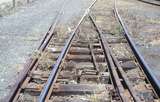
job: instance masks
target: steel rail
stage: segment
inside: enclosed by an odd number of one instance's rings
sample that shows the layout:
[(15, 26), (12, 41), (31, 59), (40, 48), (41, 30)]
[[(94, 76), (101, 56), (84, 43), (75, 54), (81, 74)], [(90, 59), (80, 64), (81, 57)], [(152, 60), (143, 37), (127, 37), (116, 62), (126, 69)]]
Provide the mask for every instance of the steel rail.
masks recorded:
[(98, 75), (99, 72), (99, 66), (96, 60), (96, 58), (93, 50), (93, 46), (90, 41), (89, 48), (91, 50), (91, 54), (94, 66), (97, 72)]
[[(151, 5), (160, 6), (160, 3), (159, 4), (158, 3), (150, 2), (150, 1), (145, 1), (145, 0), (137, 0), (144, 3), (151, 4)], [(153, 0), (156, 1), (156, 0)], [(157, 0), (158, 1), (158, 0)], [(159, 2), (160, 2), (160, 1)]]
[(44, 87), (41, 93), (39, 98), (39, 102), (45, 102), (46, 97), (49, 91), (51, 86), (55, 83), (52, 82), (55, 82), (56, 79), (55, 78), (60, 65), (62, 63), (63, 59), (67, 53), (71, 45), (71, 43), (73, 39), (76, 34), (76, 32), (78, 29), (80, 25), (84, 19), (87, 15), (91, 7), (95, 4), (97, 0), (94, 0), (92, 4), (90, 6), (85, 12), (81, 19), (80, 20), (78, 24), (72, 33), (65, 45), (61, 53), (56, 62), (52, 67), (52, 70), (50, 75), (45, 86)]
[(89, 16), (89, 17), (94, 26), (96, 30), (99, 35), (101, 42), (102, 46), (104, 50), (105, 55), (109, 63), (108, 63), (110, 67), (110, 71), (112, 75), (113, 79), (112, 79), (115, 83), (117, 91), (118, 91), (122, 101), (124, 102), (128, 102), (131, 100), (127, 97), (125, 97), (124, 92), (124, 88), (121, 82), (120, 83), (120, 79), (117, 72), (113, 61), (109, 51), (109, 47), (106, 43), (108, 42), (104, 39), (104, 37), (100, 30), (96, 24), (92, 16), (91, 15), (90, 13)]
[(40, 46), (39, 45), (38, 49), (41, 53), (41, 51), (45, 51), (44, 50), (48, 44), (55, 32), (54, 33), (55, 29), (55, 28), (59, 20), (60, 19), (57, 19), (58, 18), (60, 18), (61, 13), (62, 15), (62, 11), (61, 9), (59, 14), (58, 12), (58, 17), (57, 15), (56, 20), (55, 20), (54, 24), (52, 24), (50, 28), (49, 29), (49, 30), (45, 35), (43, 38), (45, 39), (42, 39)]
[[(139, 102), (141, 102), (139, 98), (138, 98), (136, 93), (135, 92), (135, 91), (132, 87), (125, 73), (122, 68), (118, 62), (118, 61), (113, 54), (109, 47), (109, 43), (106, 41), (104, 42), (107, 47), (108, 51), (108, 52), (110, 55), (115, 65), (116, 68), (117, 66), (117, 70), (121, 73), (121, 75), (124, 80), (124, 81), (126, 84), (130, 93), (134, 100), (134, 101)], [(101, 33), (98, 27), (93, 19), (93, 18), (90, 14), (89, 16), (92, 21), (93, 24), (94, 22), (94, 26), (95, 26), (97, 30), (100, 34), (101, 39), (103, 40), (104, 38)]]
[[(113, 61), (115, 65), (116, 68), (117, 66), (117, 68), (121, 74), (123, 79), (124, 79), (125, 82), (127, 86), (129, 91), (135, 102), (141, 102), (139, 98), (135, 95), (138, 95), (135, 93), (135, 89), (134, 91), (127, 77), (126, 76), (126, 75), (122, 69), (122, 68), (118, 62), (118, 61), (113, 54), (109, 47), (109, 45), (107, 41), (106, 41), (104, 42), (108, 50), (109, 55), (110, 53), (111, 58)], [(104, 39), (98, 27), (93, 19), (93, 18), (90, 14), (89, 16), (94, 24), (97, 30), (100, 34), (101, 39), (103, 40)]]
[(114, 7), (115, 16), (116, 16), (124, 31), (124, 35), (126, 38), (128, 42), (131, 47), (132, 50), (135, 55), (135, 56), (140, 64), (142, 68), (144, 71), (144, 72), (149, 80), (154, 89), (154, 90), (160, 98), (160, 84), (158, 80), (155, 76), (146, 62), (140, 52), (136, 47), (136, 46), (131, 37), (129, 34), (129, 32), (126, 25), (125, 24), (118, 12), (118, 10), (116, 4), (116, 0), (115, 0)]
[(57, 24), (58, 24), (59, 21), (62, 14), (63, 14), (63, 10), (65, 6), (66, 0), (63, 0), (63, 2), (62, 6), (59, 11), (56, 17), (55, 16), (55, 21), (53, 23), (50, 27), (48, 31), (43, 38), (45, 39), (42, 39), (42, 40), (39, 47), (38, 48), (39, 51), (44, 51), (44, 50), (48, 44), (55, 32), (54, 32)]
[(121, 74), (121, 75), (124, 80), (124, 81), (128, 88), (130, 93), (133, 98), (134, 101), (137, 102), (142, 102), (138, 96), (137, 98), (136, 90), (134, 90), (130, 82), (129, 83), (129, 79), (128, 79), (126, 74), (123, 69), (119, 63), (117, 58), (114, 56), (112, 51), (110, 49), (110, 53), (113, 60), (117, 68)]
[[(32, 70), (32, 69), (36, 64), (38, 62), (38, 58), (32, 59), (34, 58), (30, 58), (24, 66), (24, 70), (21, 71), (18, 77), (18, 79), (16, 83), (12, 89), (11, 90), (9, 94), (5, 99), (4, 101), (7, 102), (12, 102), (12, 101), (14, 98), (16, 94), (21, 86), (27, 75), (30, 70)], [(43, 38), (38, 48), (36, 49), (39, 51), (44, 51), (44, 50), (48, 44), (54, 34), (55, 28), (60, 19), (62, 12), (62, 10), (64, 6), (64, 4), (63, 4), (55, 19), (54, 23), (51, 25), (48, 31)]]

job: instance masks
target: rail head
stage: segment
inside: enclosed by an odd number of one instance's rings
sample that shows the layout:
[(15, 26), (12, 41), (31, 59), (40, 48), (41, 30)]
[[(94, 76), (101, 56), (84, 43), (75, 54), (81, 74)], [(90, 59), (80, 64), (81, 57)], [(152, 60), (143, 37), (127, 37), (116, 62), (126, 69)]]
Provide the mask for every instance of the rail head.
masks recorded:
[(45, 100), (51, 87), (54, 83), (55, 82), (57, 73), (59, 69), (59, 67), (62, 62), (62, 61), (67, 53), (69, 48), (70, 48), (71, 45), (70, 45), (73, 39), (76, 34), (76, 32), (78, 29), (80, 25), (84, 19), (88, 14), (91, 8), (96, 2), (98, 0), (94, 0), (90, 6), (88, 7), (90, 8), (87, 8), (84, 14), (75, 28), (71, 35), (66, 43), (55, 64), (53, 65), (51, 73), (47, 81), (47, 82), (44, 87), (41, 93), (39, 98), (39, 102), (45, 102)]
[[(7, 96), (1, 101), (6, 102), (12, 102), (14, 99), (18, 91), (26, 77), (29, 71), (31, 71), (38, 61), (40, 59), (36, 58), (29, 58), (24, 65), (23, 69), (18, 76), (18, 78), (16, 82), (10, 92), (8, 96)], [(55, 34), (55, 30), (56, 26), (58, 23), (62, 14), (65, 2), (60, 9), (56, 17), (55, 18), (54, 22), (53, 23), (49, 28), (48, 32), (41, 38), (43, 38), (40, 42), (40, 44), (36, 50), (41, 51), (39, 52), (43, 52), (46, 47), (51, 39), (51, 37)]]
[(159, 97), (160, 97), (160, 83), (153, 73), (150, 68), (146, 62), (138, 49), (137, 49), (135, 44), (130, 35), (127, 27), (119, 14), (117, 7), (116, 0), (114, 0), (114, 9), (115, 15), (117, 18), (117, 19), (121, 25), (124, 32), (124, 36), (125, 36), (128, 42), (131, 47), (131, 48), (137, 59), (139, 61), (142, 68), (148, 79), (153, 87), (155, 92), (156, 92)]
[[(158, 0), (149, 1), (145, 0), (138, 0), (138, 1), (149, 4), (156, 6), (160, 6), (160, 1)], [(157, 2), (152, 2), (155, 1)], [(159, 2), (159, 3), (158, 4), (158, 2)]]

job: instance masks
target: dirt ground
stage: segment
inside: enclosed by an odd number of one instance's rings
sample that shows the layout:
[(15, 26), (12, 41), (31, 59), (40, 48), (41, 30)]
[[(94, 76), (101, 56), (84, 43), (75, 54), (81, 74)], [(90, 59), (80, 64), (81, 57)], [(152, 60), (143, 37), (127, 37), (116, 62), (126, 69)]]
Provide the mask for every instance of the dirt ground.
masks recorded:
[[(0, 73), (0, 97), (6, 96), (7, 92), (10, 88), (14, 81), (14, 77), (16, 77), (18, 72), (23, 68), (23, 65), (30, 54), (36, 49), (39, 44), (39, 42), (42, 38), (42, 37), (48, 29), (51, 24), (54, 20), (57, 13), (61, 6), (62, 6), (63, 0), (36, 0), (36, 1), (28, 5), (18, 8), (10, 13), (4, 13), (0, 19), (0, 54), (0, 70), (2, 70)], [(149, 5), (151, 4), (145, 4), (141, 2), (134, 0), (118, 0), (118, 7), (122, 16), (129, 27), (129, 31), (131, 32), (135, 42), (137, 46), (140, 50), (144, 57), (155, 74), (160, 79), (159, 73), (160, 71), (160, 64), (158, 64), (160, 60), (160, 53), (159, 55), (160, 47), (160, 13), (159, 11), (160, 7)], [(83, 13), (85, 8), (87, 8), (89, 4), (92, 0), (67, 0), (70, 2), (66, 3), (65, 9), (61, 18), (60, 24), (57, 26), (61, 26), (60, 31), (65, 29), (64, 33), (65, 32), (73, 28)], [(103, 29), (107, 32), (113, 33), (115, 34), (119, 32), (118, 25), (115, 25), (115, 22), (112, 16), (113, 10), (112, 11), (113, 6), (113, 2), (109, 2), (105, 7), (107, 8), (105, 13), (106, 19), (106, 24), (107, 26), (109, 21), (111, 25)], [(96, 19), (101, 19), (100, 17)], [(64, 27), (63, 29), (62, 24)], [(8, 86), (5, 85), (8, 84)], [(110, 1), (112, 0), (107, 0)], [(102, 26), (104, 25), (99, 25)]]
[(0, 75), (0, 98), (6, 96), (10, 89), (12, 85), (13, 85), (18, 74), (23, 68), (23, 66), (26, 61), (31, 55), (38, 46), (42, 38), (46, 33), (48, 30), (50, 26), (54, 21), (60, 9), (64, 3), (62, 2), (66, 1), (64, 9), (60, 19), (61, 19), (58, 26), (64, 25), (65, 31), (69, 30), (67, 29), (71, 29), (75, 26), (70, 25), (74, 22), (76, 25), (79, 19), (77, 18), (81, 17), (84, 12), (84, 11), (90, 4), (92, 0), (39, 0), (35, 0), (35, 1), (29, 4), (17, 7), (17, 8), (10, 13), (4, 13), (4, 15), (1, 15), (0, 20), (0, 65), (1, 63), (0, 70), (1, 70)]
[(160, 7), (149, 4), (144, 3), (136, 0), (118, 0), (117, 2), (120, 13), (128, 26), (128, 28), (133, 37), (135, 42), (137, 46), (140, 50), (141, 54), (142, 54), (149, 65), (153, 72), (157, 77), (160, 81), (160, 74), (159, 76), (160, 68), (160, 62), (159, 64), (160, 58), (160, 53), (159, 55), (160, 49), (160, 11), (159, 13)]

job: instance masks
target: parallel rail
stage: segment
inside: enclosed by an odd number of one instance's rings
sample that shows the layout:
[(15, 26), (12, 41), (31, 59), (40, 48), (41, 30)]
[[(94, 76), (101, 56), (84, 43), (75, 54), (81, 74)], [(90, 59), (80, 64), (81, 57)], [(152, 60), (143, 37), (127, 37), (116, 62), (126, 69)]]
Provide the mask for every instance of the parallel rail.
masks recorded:
[(129, 43), (129, 44), (131, 47), (138, 61), (141, 65), (145, 73), (152, 85), (155, 89), (155, 90), (159, 97), (160, 97), (160, 84), (158, 80), (153, 73), (146, 62), (143, 57), (140, 53), (138, 49), (137, 49), (135, 44), (130, 36), (129, 32), (126, 26), (118, 12), (117, 6), (116, 4), (116, 0), (115, 1), (114, 10), (115, 14), (123, 29), (125, 33), (124, 34), (126, 38)]
[[(147, 0), (138, 0), (138, 1), (149, 4), (157, 6), (160, 6), (160, 1), (158, 0), (149, 1)], [(159, 3), (158, 4), (158, 2), (159, 2)]]
[[(38, 61), (38, 58), (30, 58), (24, 66), (24, 71), (23, 69), (20, 73), (20, 75), (18, 75), (18, 80), (17, 80), (15, 85), (13, 87), (9, 94), (4, 100), (6, 102), (11, 102), (13, 101), (15, 96), (18, 92), (19, 89), (27, 76), (27, 74), (31, 71)], [(54, 23), (51, 25), (48, 31), (44, 36), (40, 43), (40, 44), (37, 49), (37, 51), (42, 52), (45, 50), (48, 44), (55, 33), (55, 29), (57, 25), (57, 24), (59, 21), (63, 11), (64, 5), (65, 4), (63, 4), (55, 19)]]
[[(101, 38), (103, 46), (105, 50), (105, 52), (108, 57), (110, 64), (110, 65), (113, 71), (115, 67), (114, 66), (114, 62), (115, 64), (115, 65), (121, 73), (121, 75), (122, 75), (125, 82), (126, 83), (130, 93), (131, 93), (132, 97), (133, 97), (134, 101), (139, 102), (140, 102), (140, 100), (137, 96), (136, 98), (135, 90), (133, 90), (128, 80), (128, 79), (125, 74), (123, 70), (115, 56), (114, 56), (112, 51), (110, 50), (108, 42), (104, 39), (103, 35), (98, 27), (95, 22), (92, 16), (91, 15), (89, 16), (96, 29), (99, 34), (100, 38)], [(122, 100), (125, 101), (129, 101), (129, 99), (126, 100), (123, 96), (122, 92), (123, 93), (122, 91), (121, 93), (121, 89), (117, 89), (120, 91)], [(118, 76), (118, 75), (115, 75), (113, 76), (117, 76), (115, 79), (117, 81), (118, 80)], [(116, 86), (121, 86), (122, 87), (120, 84)], [(115, 83), (119, 83), (121, 82), (117, 82)]]
[(52, 69), (53, 69), (50, 76), (49, 77), (49, 78), (46, 85), (45, 86), (44, 90), (42, 90), (42, 93), (40, 95), (40, 99), (39, 100), (40, 102), (44, 102), (52, 85), (53, 85), (56, 79), (56, 73), (58, 72), (59, 68), (60, 65), (64, 57), (64, 55), (65, 57), (67, 53), (69, 48), (70, 48), (72, 41), (80, 25), (88, 13), (91, 7), (95, 4), (97, 0), (95, 0), (91, 5), (86, 11), (81, 19), (73, 32), (66, 43), (59, 57), (58, 56), (58, 60), (57, 60), (55, 65), (53, 65)]
[[(119, 14), (116, 5), (116, 0), (114, 7), (115, 16), (119, 22), (124, 32), (124, 35), (119, 33), (119, 37), (122, 37), (122, 39), (109, 34), (108, 32), (102, 33), (101, 28), (96, 24), (96, 20), (92, 17), (91, 10), (92, 6), (98, 1), (94, 0), (90, 7), (86, 11), (82, 17), (74, 30), (69, 37), (63, 38), (68, 40), (61, 45), (59, 42), (57, 47), (62, 46), (62, 50), (58, 51), (58, 55), (59, 56), (55, 58), (56, 60), (55, 64), (52, 65), (51, 70), (42, 70), (45, 72), (39, 73), (33, 71), (39, 71), (41, 67), (38, 66), (38, 58), (31, 61), (26, 70), (17, 84), (10, 96), (8, 97), (7, 102), (14, 102), (23, 100), (23, 94), (31, 94), (31, 100), (35, 101), (44, 102), (53, 101), (58, 102), (63, 100), (71, 102), (76, 101), (82, 101), (87, 102), (84, 100), (95, 101), (106, 101), (127, 102), (131, 102), (158, 101), (160, 96), (160, 89), (158, 81), (152, 73), (143, 58), (140, 54), (134, 43), (129, 35), (128, 31)], [(52, 48), (52, 41), (55, 27), (58, 22), (56, 19), (56, 23), (52, 25), (49, 31), (45, 36), (44, 39), (38, 49), (43, 52), (50, 44)], [(124, 49), (121, 53), (129, 52), (129, 55), (121, 58), (117, 54), (114, 50), (116, 44), (122, 47), (125, 45), (131, 50)], [(57, 51), (51, 48), (52, 52), (50, 53), (52, 54)], [(132, 76), (132, 71), (134, 71), (136, 76)], [(124, 64), (129, 61), (129, 66)], [(47, 76), (43, 74), (47, 72)], [(35, 85), (34, 82), (36, 82), (36, 86), (32, 87)], [(89, 28), (86, 30), (85, 26)], [(92, 32), (90, 35), (88, 31)], [(87, 24), (85, 25), (85, 21)]]
[[(118, 61), (111, 50), (110, 49), (109, 45), (106, 41), (105, 38), (96, 24), (91, 15), (89, 15), (89, 17), (94, 26), (96, 30), (99, 35), (99, 36), (101, 43), (102, 44), (106, 59), (108, 60), (109, 68), (110, 71), (109, 71), (111, 75), (111, 79), (114, 86), (117, 90), (119, 95), (121, 99), (121, 101), (126, 102), (133, 101), (137, 102), (141, 102), (142, 100), (140, 96), (138, 96), (138, 92), (136, 92), (136, 90), (132, 88), (133, 86), (131, 85), (136, 83), (131, 83), (128, 78), (125, 74), (126, 74), (122, 68)], [(61, 54), (56, 64), (53, 68), (52, 72), (53, 72), (50, 77), (50, 79), (46, 85), (46, 86), (42, 92), (40, 98), (40, 102), (42, 102), (46, 101), (46, 96), (48, 101), (51, 96), (51, 95), (53, 88), (54, 84), (52, 83), (55, 83), (58, 75), (57, 74), (59, 73), (56, 73), (64, 69), (61, 69), (58, 71), (58, 69), (60, 66), (63, 60), (66, 59), (67, 54), (72, 44), (72, 40), (73, 40), (75, 35), (77, 34), (76, 31), (79, 27), (83, 20), (86, 15), (84, 15), (84, 16), (80, 21), (80, 22), (77, 26), (75, 30), (70, 37), (64, 48), (64, 49)], [(128, 32), (125, 27), (124, 24), (121, 19), (117, 11), (116, 4), (115, 5), (115, 10), (114, 8), (117, 18), (118, 16), (118, 20), (119, 20), (122, 27), (125, 32), (126, 35), (125, 36), (139, 63), (145, 72), (146, 68), (146, 65), (145, 65), (143, 60), (141, 56), (135, 46), (133, 42), (130, 38), (128, 34)], [(152, 98), (158, 99), (158, 97), (157, 95), (159, 91), (158, 89), (155, 89), (157, 94), (150, 92), (153, 94)], [(127, 89), (125, 87), (121, 81), (120, 82), (120, 77), (121, 75), (124, 81), (127, 86)], [(127, 90), (131, 94), (126, 97), (124, 94), (125, 94), (125, 90)], [(148, 84), (148, 80), (147, 82), (145, 78), (144, 81), (146, 81), (146, 84)], [(49, 91), (50, 89), (52, 85), (52, 88), (50, 92)], [(99, 65), (94, 64), (95, 66), (95, 67)], [(117, 66), (118, 71), (115, 69)], [(151, 76), (152, 79), (155, 76)], [(150, 83), (154, 83), (154, 80), (153, 82)], [(92, 59), (95, 60), (95, 59), (96, 58)], [(153, 84), (152, 84), (153, 86), (155, 85)], [(147, 101), (147, 99), (144, 100)], [(141, 59), (138, 58), (140, 57)], [(128, 98), (131, 97), (133, 98)], [(139, 84), (141, 84), (140, 82)], [(153, 90), (153, 87), (152, 88)], [(49, 95), (48, 93), (49, 92)]]

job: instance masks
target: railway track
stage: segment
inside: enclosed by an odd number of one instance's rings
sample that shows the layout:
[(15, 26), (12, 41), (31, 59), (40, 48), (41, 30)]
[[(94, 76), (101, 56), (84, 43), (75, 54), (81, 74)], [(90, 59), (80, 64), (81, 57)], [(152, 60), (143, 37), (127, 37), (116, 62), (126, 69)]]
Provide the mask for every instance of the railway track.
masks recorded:
[(138, 1), (149, 4), (157, 6), (160, 6), (160, 1), (158, 0), (138, 0)]
[(47, 43), (43, 43), (40, 47), (44, 44), (43, 54), (32, 64), (30, 64), (28, 70), (24, 73), (27, 73), (18, 83), (13, 92), (7, 100), (9, 102), (37, 102), (35, 101), (44, 102), (111, 102), (109, 101), (118, 102), (159, 102), (159, 87), (157, 81), (152, 74), (148, 70), (141, 58), (135, 49), (135, 46), (131, 43), (133, 43), (128, 35), (128, 32), (124, 24), (117, 11), (115, 1), (115, 21), (117, 17), (117, 21), (116, 22), (119, 26), (119, 21), (121, 25), (120, 27), (122, 31), (117, 34), (112, 34), (108, 32), (102, 30), (102, 29), (97, 23), (96, 19), (96, 15), (93, 16), (91, 8), (98, 1), (95, 0), (87, 10), (71, 34), (67, 34), (63, 36), (59, 36), (52, 31), (51, 36), (46, 37), (50, 40), (42, 41)]

